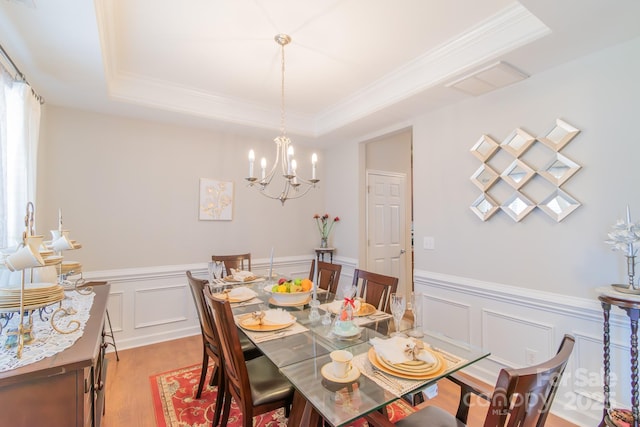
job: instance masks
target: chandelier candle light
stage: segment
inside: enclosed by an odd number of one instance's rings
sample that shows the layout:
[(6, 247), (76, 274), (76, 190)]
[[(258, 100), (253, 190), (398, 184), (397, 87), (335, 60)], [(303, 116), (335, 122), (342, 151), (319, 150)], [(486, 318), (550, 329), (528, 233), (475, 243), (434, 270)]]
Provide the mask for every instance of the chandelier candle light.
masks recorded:
[[(257, 186), (261, 194), (269, 198), (279, 200), (283, 206), (286, 200), (302, 197), (319, 182), (316, 175), (316, 167), (318, 158), (316, 154), (312, 154), (312, 175), (309, 181), (298, 176), (296, 161), (293, 157), (295, 153), (290, 140), (286, 135), (285, 124), (285, 112), (284, 81), (285, 69), (284, 46), (291, 42), (291, 37), (285, 34), (279, 34), (275, 36), (275, 40), (281, 47), (281, 68), (282, 72), (281, 83), (281, 118), (280, 135), (274, 139), (276, 146), (276, 156), (274, 164), (267, 174), (267, 160), (263, 157), (260, 163), (261, 172), (259, 180), (254, 174), (255, 153), (253, 149), (249, 151), (249, 175), (246, 179), (250, 186)], [(284, 183), (282, 189), (279, 193), (268, 193), (268, 188), (276, 174), (279, 164)], [(289, 193), (293, 190), (293, 194)]]
[(605, 241), (612, 246), (612, 250), (623, 252), (627, 260), (627, 265), (628, 285), (612, 285), (617, 291), (628, 293), (635, 293), (640, 294), (639, 286), (635, 284), (634, 278), (635, 274), (635, 258), (638, 250), (635, 246), (636, 242), (640, 241), (640, 224), (631, 222), (630, 209), (627, 205), (626, 214), (626, 220), (619, 219), (613, 227), (612, 231), (608, 233), (609, 239)]

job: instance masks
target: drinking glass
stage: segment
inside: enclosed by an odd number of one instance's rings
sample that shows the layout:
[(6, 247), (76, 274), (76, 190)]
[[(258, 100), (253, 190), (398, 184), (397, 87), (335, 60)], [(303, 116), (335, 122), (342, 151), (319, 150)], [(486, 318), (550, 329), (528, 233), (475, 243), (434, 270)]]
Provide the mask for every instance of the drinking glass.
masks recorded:
[(208, 263), (208, 277), (209, 285), (212, 287), (215, 276), (215, 262), (211, 261), (209, 262)]
[(223, 278), (223, 271), (224, 265), (222, 261), (215, 261), (214, 264), (213, 271), (214, 279), (218, 280), (222, 280)]
[(414, 319), (414, 327), (409, 334), (410, 336), (419, 338), (424, 336), (422, 329), (422, 293), (418, 292), (412, 292), (411, 299), (411, 309), (413, 313)]
[(404, 315), (406, 308), (406, 300), (403, 294), (396, 293), (392, 293), (390, 297), (391, 305), (391, 311), (394, 319), (394, 323), (396, 331), (394, 335), (396, 334), (400, 334), (401, 321)]

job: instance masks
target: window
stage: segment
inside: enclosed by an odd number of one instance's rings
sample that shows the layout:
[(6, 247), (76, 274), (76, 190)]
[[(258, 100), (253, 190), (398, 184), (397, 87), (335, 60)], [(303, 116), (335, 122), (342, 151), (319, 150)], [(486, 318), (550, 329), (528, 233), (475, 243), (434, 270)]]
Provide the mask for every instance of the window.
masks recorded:
[(31, 201), (35, 203), (36, 187), (37, 149), (39, 133), (40, 113), (40, 101), (33, 93), (30, 86), (25, 82), (16, 80), (0, 65), (0, 248), (12, 247), (21, 242), (27, 203)]

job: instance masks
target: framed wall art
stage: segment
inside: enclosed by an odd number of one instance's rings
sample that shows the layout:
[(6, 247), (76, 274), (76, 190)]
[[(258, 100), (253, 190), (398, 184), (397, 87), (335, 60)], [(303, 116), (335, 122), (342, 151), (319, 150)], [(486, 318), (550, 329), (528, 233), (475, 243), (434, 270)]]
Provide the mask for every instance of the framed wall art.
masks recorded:
[(214, 179), (200, 178), (200, 185), (199, 212), (199, 220), (232, 220), (233, 216), (233, 182), (214, 180)]

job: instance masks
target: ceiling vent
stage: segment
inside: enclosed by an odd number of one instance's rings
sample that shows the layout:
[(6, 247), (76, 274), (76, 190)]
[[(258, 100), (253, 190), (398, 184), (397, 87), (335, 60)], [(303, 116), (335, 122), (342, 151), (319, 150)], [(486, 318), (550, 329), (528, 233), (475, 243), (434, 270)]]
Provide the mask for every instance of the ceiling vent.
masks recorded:
[(509, 64), (505, 62), (498, 62), (474, 72), (447, 84), (446, 87), (454, 88), (472, 96), (478, 96), (499, 88), (521, 81), (529, 77), (529, 76)]

